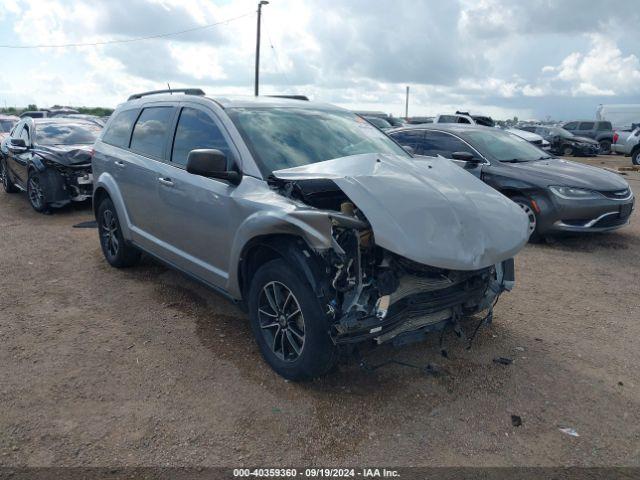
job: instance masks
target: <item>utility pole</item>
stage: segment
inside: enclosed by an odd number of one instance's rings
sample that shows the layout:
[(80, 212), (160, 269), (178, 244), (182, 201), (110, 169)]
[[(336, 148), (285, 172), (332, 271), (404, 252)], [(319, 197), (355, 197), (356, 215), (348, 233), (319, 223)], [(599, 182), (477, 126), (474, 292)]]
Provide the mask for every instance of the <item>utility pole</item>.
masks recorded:
[(405, 119), (408, 118), (408, 114), (409, 96), (409, 90), (410, 90), (409, 86), (406, 86), (406, 92), (405, 111)]
[(255, 69), (255, 77), (254, 92), (255, 96), (259, 96), (259, 73), (260, 51), (261, 25), (261, 9), (263, 5), (269, 4), (269, 2), (265, 0), (261, 0), (258, 4), (257, 17), (257, 29), (256, 46)]

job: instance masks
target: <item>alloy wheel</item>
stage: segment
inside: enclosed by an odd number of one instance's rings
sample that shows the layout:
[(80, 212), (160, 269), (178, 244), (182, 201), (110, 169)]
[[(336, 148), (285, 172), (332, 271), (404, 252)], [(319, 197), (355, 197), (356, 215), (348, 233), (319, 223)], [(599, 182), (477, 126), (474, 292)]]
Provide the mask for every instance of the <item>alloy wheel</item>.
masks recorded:
[(31, 175), (28, 180), (28, 193), (29, 199), (33, 207), (37, 210), (43, 209), (45, 199), (43, 190), (40, 184), (39, 178), (35, 175)]
[(298, 300), (288, 287), (276, 280), (265, 284), (260, 294), (258, 306), (258, 315), (259, 323), (263, 336), (272, 351), (279, 359), (290, 362), (295, 361), (300, 355), (304, 347), (305, 339), (305, 321)]
[(519, 202), (517, 203), (527, 216), (529, 221), (529, 233), (530, 235), (534, 233), (536, 229), (537, 223), (537, 219), (535, 213), (531, 207), (528, 204)]
[(101, 225), (101, 234), (104, 246), (111, 257), (114, 258), (118, 255), (120, 245), (117, 234), (118, 226), (114, 213), (110, 210), (105, 210), (103, 214)]

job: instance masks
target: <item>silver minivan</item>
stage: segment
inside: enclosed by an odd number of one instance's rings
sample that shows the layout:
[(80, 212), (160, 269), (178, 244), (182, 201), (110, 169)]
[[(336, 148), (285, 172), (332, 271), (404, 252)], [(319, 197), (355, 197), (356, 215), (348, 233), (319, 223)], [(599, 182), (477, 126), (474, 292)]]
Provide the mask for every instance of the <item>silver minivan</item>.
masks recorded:
[(210, 98), (199, 89), (135, 94), (115, 110), (93, 150), (94, 206), (103, 254), (113, 267), (134, 266), (143, 251), (247, 307), (255, 337), (265, 361), (280, 375), (297, 381), (323, 375), (335, 365), (339, 351), (359, 342), (405, 344), (452, 326), (459, 333), (465, 319), (473, 317), (484, 323), (490, 322), (497, 297), (514, 284), (514, 256), (528, 240), (528, 220), (518, 206), (458, 166), (427, 157), (416, 158), (362, 118), (338, 107), (296, 99), (261, 97), (235, 98)]

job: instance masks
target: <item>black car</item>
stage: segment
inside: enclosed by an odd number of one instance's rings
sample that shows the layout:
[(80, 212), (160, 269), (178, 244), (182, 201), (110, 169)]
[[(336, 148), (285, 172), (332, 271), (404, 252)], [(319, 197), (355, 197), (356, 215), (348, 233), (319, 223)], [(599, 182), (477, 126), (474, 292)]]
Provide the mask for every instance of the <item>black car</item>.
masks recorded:
[(13, 129), (11, 135), (2, 142), (2, 158), (0, 162), (0, 175), (5, 191), (11, 193), (26, 191), (31, 205), (38, 212), (45, 213), (74, 201), (81, 201), (91, 198), (93, 181), (91, 170), (92, 145), (102, 129), (97, 124), (85, 121), (60, 118), (51, 118), (35, 119), (26, 116)]
[(590, 138), (598, 142), (600, 147), (600, 153), (605, 154), (609, 154), (611, 151), (611, 146), (613, 142), (613, 136), (614, 134), (611, 122), (603, 120), (599, 121), (587, 120), (582, 121), (572, 121), (562, 124), (562, 128), (568, 131), (578, 137), (585, 137)]
[(442, 160), (451, 159), (517, 203), (529, 217), (531, 234), (534, 241), (547, 234), (570, 232), (595, 232), (612, 230), (627, 225), (634, 206), (634, 197), (627, 182), (617, 174), (598, 168), (554, 157), (517, 136), (501, 130), (487, 127), (455, 124), (436, 124), (408, 127), (386, 131), (389, 135), (401, 145), (411, 147), (417, 155), (442, 156)]
[(535, 133), (541, 136), (550, 143), (551, 151), (557, 155), (568, 156), (591, 156), (599, 154), (601, 148), (599, 142), (590, 138), (577, 136), (566, 130), (560, 127), (548, 126), (525, 126), (517, 128)]

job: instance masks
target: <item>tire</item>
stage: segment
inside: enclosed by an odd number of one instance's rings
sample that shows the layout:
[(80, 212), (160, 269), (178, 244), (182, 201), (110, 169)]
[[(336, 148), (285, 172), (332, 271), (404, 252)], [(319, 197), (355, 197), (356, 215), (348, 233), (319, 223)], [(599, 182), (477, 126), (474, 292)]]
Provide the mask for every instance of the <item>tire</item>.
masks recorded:
[(529, 233), (530, 231), (529, 242), (532, 243), (540, 243), (542, 238), (539, 232), (539, 227), (538, 218), (536, 213), (532, 207), (530, 201), (524, 197), (512, 197), (511, 200), (517, 204), (529, 218)]
[(611, 146), (612, 144), (610, 140), (603, 140), (599, 142), (600, 146), (599, 151), (600, 154), (604, 154), (606, 155), (611, 153)]
[(36, 212), (44, 214), (49, 213), (51, 211), (50, 207), (46, 201), (46, 193), (42, 184), (40, 174), (34, 170), (30, 170), (28, 174), (27, 185), (27, 194), (29, 202), (32, 207)]
[(570, 146), (564, 146), (561, 148), (561, 152), (562, 156), (570, 156), (574, 155), (574, 149)]
[(103, 254), (110, 265), (117, 268), (126, 268), (135, 265), (139, 260), (141, 256), (141, 252), (125, 240), (123, 236), (116, 210), (110, 198), (103, 199), (98, 207), (97, 219), (100, 242)]
[(6, 162), (3, 158), (0, 161), (0, 177), (5, 193), (17, 193), (19, 190), (14, 184), (10, 176)]
[(324, 375), (334, 367), (338, 359), (337, 349), (329, 335), (328, 320), (321, 305), (308, 282), (304, 279), (282, 259), (276, 259), (265, 264), (258, 269), (253, 276), (248, 294), (248, 301), (251, 326), (262, 356), (275, 372), (287, 379), (295, 381), (303, 381)]
[(639, 148), (632, 152), (631, 160), (634, 165), (640, 165), (640, 148)]

